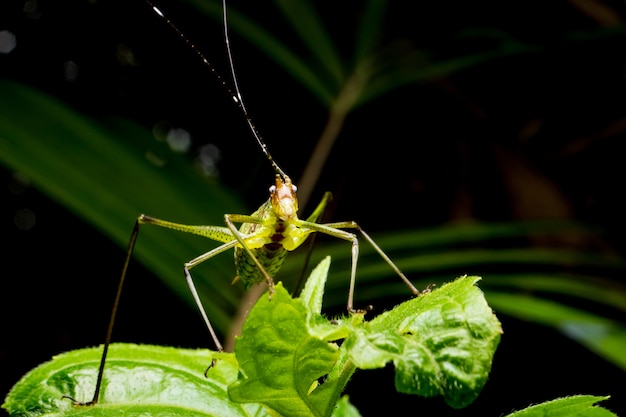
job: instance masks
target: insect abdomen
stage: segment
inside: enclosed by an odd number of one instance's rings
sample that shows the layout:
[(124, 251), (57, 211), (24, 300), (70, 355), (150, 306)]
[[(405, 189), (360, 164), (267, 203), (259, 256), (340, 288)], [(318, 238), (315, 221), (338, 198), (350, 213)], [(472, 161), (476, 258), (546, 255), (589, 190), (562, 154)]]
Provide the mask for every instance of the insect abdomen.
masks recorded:
[[(253, 254), (255, 255), (268, 274), (273, 277), (281, 268), (286, 258), (287, 252), (281, 244), (271, 243), (257, 249), (252, 249)], [(254, 284), (264, 281), (266, 279), (255, 263), (246, 252), (241, 248), (235, 248), (235, 262), (236, 268), (239, 278), (243, 283), (245, 288), (247, 289)]]

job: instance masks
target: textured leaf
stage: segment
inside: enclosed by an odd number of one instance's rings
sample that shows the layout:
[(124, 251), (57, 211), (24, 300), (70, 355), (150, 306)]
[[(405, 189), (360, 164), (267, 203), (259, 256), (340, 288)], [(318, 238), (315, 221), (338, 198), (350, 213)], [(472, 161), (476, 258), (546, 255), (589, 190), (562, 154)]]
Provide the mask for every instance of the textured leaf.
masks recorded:
[(349, 401), (347, 396), (343, 396), (339, 401), (333, 413), (332, 417), (361, 417), (361, 415), (358, 411)]
[(349, 337), (344, 344), (351, 351), (350, 355), (357, 367), (365, 369), (382, 367), (391, 360), (396, 368), (396, 389), (400, 392), (425, 396), (443, 395), (448, 404), (456, 408), (464, 407), (475, 399), (486, 382), (491, 367), (491, 363), (502, 332), (500, 324), (485, 300), (482, 293), (475, 285), (479, 277), (462, 277), (431, 292), (402, 304), (378, 317), (362, 328), (355, 329), (354, 337)]
[(606, 399), (609, 397), (604, 397), (581, 395), (558, 399), (533, 406), (528, 408), (508, 415), (507, 417), (600, 417), (617, 417), (615, 414), (602, 407), (595, 406), (595, 403)]
[(240, 361), (241, 377), (229, 390), (232, 400), (239, 402), (255, 402), (264, 404), (281, 414), (287, 416), (325, 416), (331, 414), (339, 393), (333, 383), (327, 382), (315, 390), (317, 379), (327, 376), (337, 359), (337, 349), (330, 344), (309, 334), (307, 330), (308, 314), (304, 304), (297, 299), (293, 300), (279, 282), (271, 299), (265, 296), (260, 299), (250, 313), (243, 327), (241, 337), (236, 340), (235, 352)]
[[(355, 314), (347, 319), (329, 322), (318, 314), (318, 303), (311, 301), (320, 297), (328, 265), (327, 260), (317, 268), (303, 291), (303, 299), (291, 300), (280, 285), (271, 300), (266, 297), (260, 300), (250, 313), (241, 338), (237, 340), (235, 351), (242, 367), (242, 377), (231, 389), (231, 397), (236, 401), (250, 401), (262, 403), (284, 415), (312, 415), (327, 416), (349, 376), (358, 368), (367, 369), (384, 367), (388, 362), (393, 362), (396, 368), (396, 389), (401, 392), (428, 397), (442, 395), (451, 406), (459, 408), (467, 405), (475, 399), (486, 382), (501, 332), (500, 324), (487, 304), (482, 293), (475, 285), (479, 277), (463, 277), (432, 292), (404, 303), (368, 322), (364, 322), (361, 314)], [(332, 342), (346, 338), (340, 349)]]
[[(62, 355), (34, 370), (15, 386), (4, 405), (12, 414), (29, 413), (33, 415), (109, 415), (113, 413), (163, 415), (168, 414), (237, 416), (251, 410), (263, 416), (262, 404), (272, 411), (272, 415), (295, 416), (356, 416), (358, 412), (339, 397), (356, 368), (367, 369), (382, 367), (391, 361), (396, 366), (396, 388), (401, 392), (423, 396), (442, 395), (452, 407), (462, 407), (474, 400), (486, 380), (501, 331), (499, 323), (476, 286), (477, 277), (463, 277), (436, 290), (402, 304), (366, 323), (363, 314), (352, 313), (348, 318), (329, 320), (320, 314), (322, 299), (331, 259), (327, 258), (315, 268), (307, 282), (300, 298), (292, 299), (279, 282), (273, 295), (261, 297), (249, 314), (235, 345), (236, 361), (233, 354), (215, 354), (205, 350), (196, 351), (148, 346), (112, 345), (106, 368), (99, 404), (93, 407), (76, 407), (60, 397), (67, 395), (79, 401), (89, 401), (93, 393), (101, 349), (87, 349)], [(201, 375), (214, 356), (220, 357), (216, 366), (209, 371), (209, 380)], [(340, 348), (336, 342), (345, 339)]]
[(330, 257), (326, 257), (322, 262), (321, 261), (312, 272), (303, 289), (299, 298), (305, 305), (305, 306), (309, 312), (314, 313), (321, 314), (324, 289), (330, 265)]
[(36, 416), (171, 416), (200, 416), (241, 417), (253, 415), (261, 416), (268, 415), (259, 404), (237, 405), (228, 400), (227, 385), (236, 380), (238, 367), (233, 354), (221, 354), (216, 366), (208, 372), (208, 379), (203, 374), (215, 353), (205, 349), (193, 350), (143, 345), (115, 344), (110, 347), (99, 404), (92, 406), (74, 406), (70, 400), (61, 397), (66, 394), (79, 401), (89, 401), (92, 397), (102, 348), (82, 349), (59, 355), (31, 371), (12, 389), (3, 406), (13, 416), (23, 415)]

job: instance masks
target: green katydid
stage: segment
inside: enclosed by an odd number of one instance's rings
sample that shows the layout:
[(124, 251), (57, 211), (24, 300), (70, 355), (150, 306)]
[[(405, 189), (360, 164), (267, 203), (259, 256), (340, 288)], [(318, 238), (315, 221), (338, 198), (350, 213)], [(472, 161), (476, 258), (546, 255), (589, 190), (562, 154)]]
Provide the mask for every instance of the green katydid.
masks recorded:
[[(274, 183), (269, 190), (269, 199), (252, 215), (224, 214), (225, 226), (201, 225), (187, 225), (159, 219), (141, 214), (137, 219), (129, 243), (107, 331), (93, 398), (90, 402), (82, 403), (72, 399), (76, 405), (92, 405), (98, 402), (106, 359), (120, 298), (128, 267), (139, 232), (141, 224), (150, 224), (202, 236), (221, 243), (221, 245), (185, 263), (184, 272), (190, 291), (215, 344), (218, 351), (224, 350), (207, 315), (194, 285), (190, 270), (196, 266), (229, 249), (234, 249), (235, 264), (237, 275), (235, 280), (240, 280), (246, 288), (264, 281), (268, 284), (270, 298), (274, 284), (273, 277), (282, 266), (288, 252), (297, 249), (314, 231), (352, 242), (351, 272), (347, 304), (347, 310), (352, 313), (366, 311), (354, 309), (353, 302), (359, 246), (357, 235), (342, 229), (355, 229), (363, 236), (416, 296), (421, 294), (409, 280), (374, 241), (355, 221), (327, 223), (317, 223), (332, 195), (327, 192), (312, 214), (305, 220), (298, 219), (297, 188), (272, 157), (266, 144), (249, 116), (237, 83), (229, 42), (226, 6), (226, 0), (222, 0), (224, 35), (234, 92), (195, 45), (149, 0), (145, 0), (152, 8), (189, 46), (213, 73), (242, 112), (256, 141), (275, 171)], [(216, 364), (214, 359), (209, 367)], [(242, 225), (236, 228), (237, 223)]]

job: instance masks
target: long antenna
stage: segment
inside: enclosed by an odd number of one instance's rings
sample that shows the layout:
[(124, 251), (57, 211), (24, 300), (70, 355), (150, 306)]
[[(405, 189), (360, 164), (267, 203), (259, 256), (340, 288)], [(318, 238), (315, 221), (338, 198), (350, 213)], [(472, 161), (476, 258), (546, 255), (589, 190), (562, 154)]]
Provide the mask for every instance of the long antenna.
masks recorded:
[(235, 102), (242, 112), (251, 131), (256, 141), (271, 164), (275, 172), (284, 181), (287, 176), (272, 157), (266, 144), (255, 125), (254, 125), (245, 105), (239, 87), (232, 57), (228, 27), (226, 0), (222, 0), (224, 37), (231, 76), (234, 88), (234, 92), (213, 65), (190, 39), (168, 18), (159, 9), (151, 0), (144, 0), (153, 9), (156, 14), (162, 18), (195, 53), (199, 56), (202, 61), (210, 70), (225, 90), (231, 99)]

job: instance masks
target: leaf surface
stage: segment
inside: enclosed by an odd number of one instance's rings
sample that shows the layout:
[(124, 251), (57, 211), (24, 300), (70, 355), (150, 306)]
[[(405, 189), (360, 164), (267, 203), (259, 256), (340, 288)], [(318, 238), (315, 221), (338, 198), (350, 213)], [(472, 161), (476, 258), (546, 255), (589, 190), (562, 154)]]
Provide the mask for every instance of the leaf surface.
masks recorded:
[[(236, 380), (238, 366), (233, 354), (217, 354), (205, 349), (194, 350), (155, 346), (126, 344), (112, 344), (110, 348), (104, 375), (103, 384), (98, 404), (94, 406), (75, 406), (64, 394), (84, 403), (92, 399), (102, 347), (77, 350), (59, 355), (28, 373), (9, 393), (3, 406), (12, 415), (45, 416), (146, 416), (216, 416), (227, 417), (264, 416), (269, 415), (259, 404), (235, 404), (228, 399), (227, 386)], [(203, 374), (215, 354), (219, 356), (217, 365), (208, 371), (208, 379)]]
[(457, 408), (465, 407), (475, 399), (487, 380), (493, 357), (502, 333), (501, 325), (486, 302), (482, 293), (475, 284), (480, 278), (464, 276), (440, 288), (404, 303), (372, 320), (368, 325), (356, 329), (344, 345), (351, 351), (350, 355), (357, 367), (365, 369), (382, 367), (392, 360), (396, 369), (396, 389), (400, 392), (428, 397), (442, 395), (450, 406)]
[(616, 417), (616, 415), (604, 408), (597, 406), (594, 404), (609, 397), (603, 397), (583, 395), (569, 397), (561, 398), (536, 405), (508, 415), (507, 417), (600, 417)]

